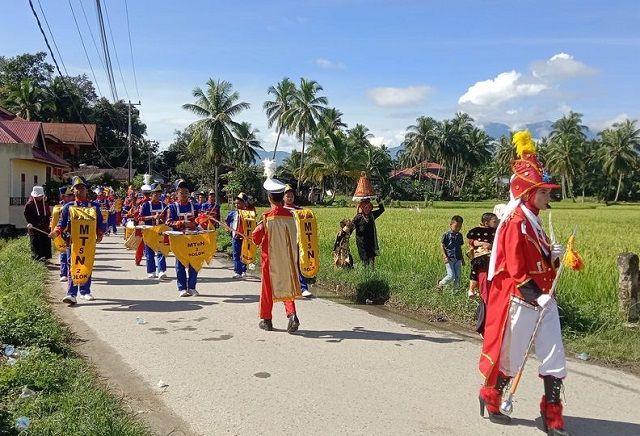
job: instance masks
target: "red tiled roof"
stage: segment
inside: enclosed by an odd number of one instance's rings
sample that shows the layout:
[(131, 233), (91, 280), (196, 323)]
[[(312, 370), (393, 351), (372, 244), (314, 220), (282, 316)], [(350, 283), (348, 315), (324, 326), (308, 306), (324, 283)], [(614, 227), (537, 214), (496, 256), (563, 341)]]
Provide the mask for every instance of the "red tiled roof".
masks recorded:
[[(392, 170), (390, 177), (395, 179), (402, 178), (408, 178), (417, 177), (419, 172), (417, 168), (418, 166), (396, 170)], [(428, 171), (422, 171), (422, 177), (431, 179), (436, 180), (442, 180), (442, 177), (438, 176), (438, 175)], [(430, 169), (438, 169), (445, 168), (440, 165), (436, 163), (426, 163), (421, 166)]]
[(27, 121), (19, 117), (8, 110), (7, 109), (0, 106), (0, 120), (8, 121), (6, 120)]
[(50, 136), (63, 143), (80, 144), (93, 144), (95, 140), (96, 128), (95, 124), (60, 123), (59, 123), (43, 123), (43, 130), (45, 135)]
[[(85, 178), (85, 180), (90, 181), (103, 176), (105, 174), (109, 174), (115, 179), (119, 181), (128, 180), (128, 169), (124, 168), (107, 169), (101, 168), (83, 168), (66, 174), (67, 177), (72, 177), (77, 175)], [(135, 170), (132, 174), (135, 175)]]
[(71, 168), (71, 165), (61, 158), (52, 153), (48, 153), (41, 149), (36, 147), (32, 147), (32, 155), (34, 160), (46, 163), (52, 166), (63, 168)]
[(13, 121), (0, 120), (0, 143), (10, 144), (14, 143), (23, 144), (35, 144), (40, 133), (41, 122), (20, 121), (12, 120)]

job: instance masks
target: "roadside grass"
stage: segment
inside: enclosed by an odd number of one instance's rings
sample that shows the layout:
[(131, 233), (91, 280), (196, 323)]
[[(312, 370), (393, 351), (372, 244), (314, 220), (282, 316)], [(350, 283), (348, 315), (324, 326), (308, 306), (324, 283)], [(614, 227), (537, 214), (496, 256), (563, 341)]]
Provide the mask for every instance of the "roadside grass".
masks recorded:
[[(27, 237), (0, 244), (0, 343), (12, 345), (22, 353), (12, 365), (4, 356), (0, 357), (0, 434), (18, 434), (14, 427), (17, 419), (23, 416), (31, 419), (28, 434), (71, 435), (115, 435), (133, 436), (150, 434), (141, 423), (124, 411), (125, 404), (111, 395), (88, 364), (81, 359), (72, 349), (73, 337), (54, 315), (48, 301), (46, 288), (47, 266), (31, 260)], [(34, 391), (35, 395), (29, 398), (19, 398), (24, 386)]]
[[(318, 277), (318, 285), (341, 296), (363, 303), (367, 297), (376, 304), (383, 303), (429, 321), (446, 319), (469, 329), (474, 329), (477, 303), (466, 296), (470, 269), (468, 263), (464, 268), (458, 292), (447, 287), (442, 293), (436, 289), (437, 281), (445, 275), (439, 247), (442, 234), (448, 229), (451, 216), (458, 214), (464, 217), (463, 234), (479, 223), (482, 213), (492, 211), (494, 202), (437, 202), (430, 208), (418, 202), (403, 202), (401, 208), (387, 207), (385, 212), (376, 222), (381, 251), (373, 271), (363, 268), (359, 261), (354, 240), (351, 245), (355, 266), (352, 270), (335, 270), (331, 253), (341, 219), (354, 217), (355, 208), (313, 207), (318, 222), (321, 268)], [(575, 247), (585, 261), (585, 267), (580, 271), (565, 270), (558, 284), (558, 298), (568, 354), (587, 352), (590, 360), (630, 367), (640, 373), (640, 327), (633, 329), (625, 328), (618, 312), (618, 272), (616, 264), (619, 253), (629, 251), (638, 253), (640, 249), (640, 233), (631, 231), (640, 211), (640, 205), (608, 205), (593, 203), (569, 202), (553, 203), (552, 218), (558, 242), (565, 243), (574, 228), (578, 226)], [(543, 211), (540, 217), (548, 230), (549, 211)]]

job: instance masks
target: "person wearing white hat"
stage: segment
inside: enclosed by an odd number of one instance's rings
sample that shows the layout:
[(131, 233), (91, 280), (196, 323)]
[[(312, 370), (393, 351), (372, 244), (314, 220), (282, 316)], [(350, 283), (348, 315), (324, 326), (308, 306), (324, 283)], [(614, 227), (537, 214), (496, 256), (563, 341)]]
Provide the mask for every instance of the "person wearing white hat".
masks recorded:
[(272, 310), (274, 301), (284, 301), (286, 315), (288, 319), (287, 332), (292, 333), (298, 330), (300, 323), (296, 311), (295, 298), (302, 298), (298, 274), (298, 268), (297, 264), (298, 254), (296, 222), (291, 212), (283, 206), (285, 184), (272, 177), (275, 172), (275, 162), (265, 160), (265, 172), (267, 178), (263, 185), (268, 194), (271, 210), (262, 214), (262, 220), (253, 231), (252, 238), (253, 242), (262, 247), (261, 260), (262, 270), (261, 291), (259, 315), (261, 319), (259, 323), (260, 328), (267, 331), (273, 331)]
[(34, 186), (24, 210), (24, 215), (28, 224), (42, 231), (38, 231), (31, 228), (28, 231), (30, 239), (30, 244), (32, 259), (40, 261), (46, 261), (52, 257), (51, 242), (46, 234), (50, 232), (49, 224), (51, 213), (50, 208), (46, 201), (43, 186)]

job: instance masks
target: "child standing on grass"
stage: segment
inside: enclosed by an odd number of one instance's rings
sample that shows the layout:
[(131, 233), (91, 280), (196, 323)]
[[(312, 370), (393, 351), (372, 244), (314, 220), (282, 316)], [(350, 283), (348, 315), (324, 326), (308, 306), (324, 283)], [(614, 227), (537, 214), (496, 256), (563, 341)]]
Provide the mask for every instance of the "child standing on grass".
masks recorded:
[(493, 213), (484, 213), (481, 218), (481, 225), (470, 230), (466, 236), (471, 247), (471, 269), (468, 296), (471, 297), (476, 296), (478, 289), (481, 296), (488, 292), (488, 283), (486, 277), (486, 273), (488, 269), (489, 261), (496, 229), (499, 221), (498, 217)]
[(464, 243), (463, 238), (460, 232), (463, 223), (463, 219), (460, 215), (455, 215), (451, 218), (450, 225), (450, 229), (444, 233), (441, 242), (441, 251), (447, 274), (444, 278), (437, 282), (438, 289), (442, 289), (445, 285), (453, 280), (454, 282), (453, 288), (456, 290), (460, 280), (462, 267), (465, 263), (462, 254), (462, 247)]

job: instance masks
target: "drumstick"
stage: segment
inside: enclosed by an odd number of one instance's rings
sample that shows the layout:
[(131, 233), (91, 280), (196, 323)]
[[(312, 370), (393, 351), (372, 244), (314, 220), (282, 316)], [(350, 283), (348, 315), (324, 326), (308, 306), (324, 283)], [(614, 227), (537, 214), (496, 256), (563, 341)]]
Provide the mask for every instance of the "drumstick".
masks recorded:
[(49, 233), (38, 228), (33, 226), (33, 225), (29, 223), (27, 226), (26, 226), (28, 230), (35, 230), (48, 236), (49, 234)]

